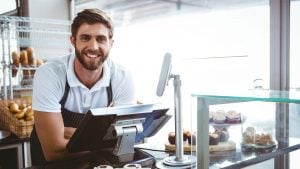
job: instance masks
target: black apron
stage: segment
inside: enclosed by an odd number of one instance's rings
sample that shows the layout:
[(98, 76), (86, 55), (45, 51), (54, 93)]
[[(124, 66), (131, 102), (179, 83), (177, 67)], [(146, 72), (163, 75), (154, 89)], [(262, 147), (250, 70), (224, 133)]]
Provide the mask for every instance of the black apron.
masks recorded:
[[(72, 112), (64, 108), (68, 95), (70, 87), (68, 83), (69, 82), (66, 82), (64, 94), (61, 100), (60, 99), (61, 108), (61, 112), (65, 128), (66, 127), (72, 127), (77, 128), (79, 125), (85, 114), (80, 113)], [(47, 162), (44, 156), (36, 131), (34, 126), (31, 134), (30, 141), (30, 147), (31, 155), (32, 165), (42, 165), (46, 163)], [(112, 91), (111, 82), (107, 88), (106, 87), (108, 100), (107, 106), (109, 106), (112, 101)]]

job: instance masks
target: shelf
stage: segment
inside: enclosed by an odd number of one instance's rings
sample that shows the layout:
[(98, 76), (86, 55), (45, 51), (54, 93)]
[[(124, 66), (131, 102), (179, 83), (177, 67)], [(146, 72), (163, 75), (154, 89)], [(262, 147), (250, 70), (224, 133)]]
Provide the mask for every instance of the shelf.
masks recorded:
[(223, 101), (226, 101), (223, 103), (226, 103), (229, 99), (230, 101), (228, 102), (234, 102), (234, 101), (238, 102), (247, 101), (255, 101), (276, 102), (296, 103), (300, 103), (300, 92), (298, 91), (286, 91), (266, 90), (249, 90), (245, 91), (238, 91), (222, 92), (214, 92), (210, 93), (206, 92), (196, 92), (191, 95), (194, 97), (204, 98), (214, 104), (213, 102), (215, 102), (215, 104), (219, 104)]
[(262, 162), (287, 153), (300, 149), (300, 139), (296, 138), (291, 138), (291, 136), (288, 140), (288, 142), (284, 141), (285, 143), (286, 144), (282, 144), (280, 148), (276, 148), (271, 150), (270, 152), (248, 151), (241, 151), (241, 146), (237, 144), (237, 149), (236, 151), (226, 152), (220, 152), (210, 153), (210, 167), (214, 166), (215, 167), (223, 169), (232, 169), (241, 168), (255, 164)]
[[(30, 90), (32, 86), (32, 78), (36, 69), (42, 62), (51, 59), (70, 54), (73, 49), (71, 42), (70, 44), (71, 26), (71, 21), (67, 20), (46, 19), (25, 17), (9, 16), (0, 16), (0, 27), (1, 25), (0, 39), (3, 43), (0, 48), (2, 52), (0, 58), (0, 67), (1, 71), (0, 74), (1, 84), (2, 82), (4, 87), (0, 95), (2, 99), (11, 99), (16, 95), (24, 95), (19, 93), (24, 90)], [(15, 67), (12, 62), (12, 53), (15, 52), (19, 53), (23, 50), (30, 48), (34, 49), (34, 56), (36, 59), (37, 67), (29, 66), (27, 67), (22, 67), (20, 62), (20, 67)], [(19, 88), (12, 85), (21, 85)], [(13, 91), (8, 92), (9, 90)], [(24, 94), (28, 95), (29, 93)]]

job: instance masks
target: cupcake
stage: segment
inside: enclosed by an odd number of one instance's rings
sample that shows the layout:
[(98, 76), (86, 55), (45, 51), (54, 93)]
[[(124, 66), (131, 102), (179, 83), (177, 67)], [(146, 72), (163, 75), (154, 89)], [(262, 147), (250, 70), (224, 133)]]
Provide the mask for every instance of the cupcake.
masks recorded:
[(224, 124), (226, 122), (226, 118), (225, 111), (223, 110), (219, 110), (213, 113), (213, 115), (212, 120), (213, 118), (213, 123), (220, 124)]
[(174, 145), (175, 143), (176, 138), (175, 137), (175, 132), (169, 132), (168, 137), (168, 139), (169, 143)]
[(221, 142), (227, 142), (229, 138), (229, 133), (227, 129), (225, 128), (223, 128), (220, 130), (215, 131), (215, 133), (218, 133), (220, 141)]
[(241, 114), (237, 112), (234, 110), (229, 110), (226, 114), (226, 122), (230, 124), (236, 124), (241, 123)]
[(185, 141), (191, 138), (192, 133), (188, 130), (183, 130), (183, 141)]
[(256, 134), (256, 130), (252, 127), (247, 127), (245, 132), (242, 133), (243, 139), (243, 143), (248, 144), (256, 143), (255, 142), (255, 138), (257, 137)]
[(220, 141), (219, 135), (216, 133), (210, 133), (209, 136), (209, 145), (218, 145)]

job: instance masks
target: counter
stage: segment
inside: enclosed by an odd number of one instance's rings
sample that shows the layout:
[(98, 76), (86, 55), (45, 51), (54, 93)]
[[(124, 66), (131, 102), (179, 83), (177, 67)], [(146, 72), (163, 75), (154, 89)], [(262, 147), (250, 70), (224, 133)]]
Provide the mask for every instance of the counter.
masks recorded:
[[(102, 165), (109, 165), (113, 166), (113, 164), (108, 164), (108, 163), (104, 158), (103, 156), (107, 156), (107, 154), (102, 155), (97, 153), (91, 153), (91, 154), (76, 158), (62, 161), (58, 161), (46, 164), (47, 165), (41, 166), (33, 166), (25, 168), (27, 169), (88, 169), (92, 169), (97, 166)], [(164, 149), (161, 149), (161, 151), (159, 151), (145, 150), (150, 147), (147, 144), (138, 146), (140, 148), (136, 148), (136, 151), (143, 151), (143, 153), (149, 154), (153, 157), (146, 157), (140, 160), (139, 159), (137, 163), (141, 164), (145, 167), (155, 169), (155, 161), (159, 161), (166, 157), (170, 155), (172, 155), (172, 153), (168, 153), (164, 152)], [(124, 164), (114, 167), (118, 167), (126, 165)]]
[(14, 134), (10, 134), (10, 136), (0, 140), (0, 168), (8, 168), (12, 169), (16, 168), (16, 169), (30, 166), (31, 165), (30, 160), (29, 139), (30, 138), (19, 138), (15, 135)]

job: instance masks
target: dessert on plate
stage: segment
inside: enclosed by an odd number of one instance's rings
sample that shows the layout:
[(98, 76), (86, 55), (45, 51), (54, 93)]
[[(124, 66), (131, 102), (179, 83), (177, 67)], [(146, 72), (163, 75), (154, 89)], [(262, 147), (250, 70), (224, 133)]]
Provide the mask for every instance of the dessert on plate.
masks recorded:
[(236, 124), (241, 123), (241, 113), (236, 112), (238, 111), (233, 110), (229, 110), (226, 114), (226, 122), (230, 124)]

